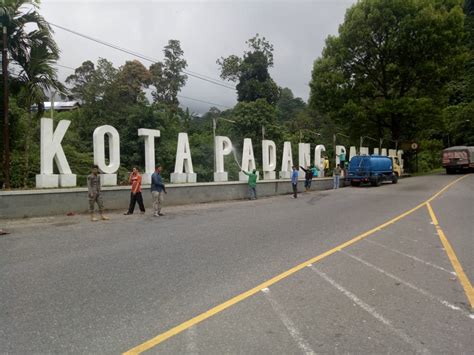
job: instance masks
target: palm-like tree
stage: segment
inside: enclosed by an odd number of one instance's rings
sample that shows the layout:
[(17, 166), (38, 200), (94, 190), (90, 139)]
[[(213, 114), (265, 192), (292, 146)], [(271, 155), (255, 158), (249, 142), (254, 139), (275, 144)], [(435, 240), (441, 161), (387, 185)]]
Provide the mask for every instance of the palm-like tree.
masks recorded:
[(37, 117), (42, 114), (43, 103), (46, 96), (45, 92), (52, 90), (65, 91), (64, 87), (57, 79), (56, 70), (53, 66), (59, 57), (59, 50), (52, 36), (52, 28), (38, 12), (39, 0), (8, 0), (0, 6), (0, 21), (6, 26), (9, 39), (8, 48), (11, 63), (20, 69), (19, 76), (11, 81), (13, 91), (18, 95), (19, 101), (29, 113), (29, 120), (25, 137), (24, 157), (25, 161), (24, 180), (24, 185), (28, 185), (29, 155), (33, 116), (32, 107), (35, 103), (37, 107)]

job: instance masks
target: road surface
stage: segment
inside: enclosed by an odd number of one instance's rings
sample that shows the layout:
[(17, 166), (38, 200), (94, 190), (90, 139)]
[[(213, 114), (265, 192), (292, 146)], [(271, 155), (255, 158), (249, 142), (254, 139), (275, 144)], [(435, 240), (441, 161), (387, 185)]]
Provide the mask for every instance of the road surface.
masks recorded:
[(153, 218), (150, 212), (128, 216), (110, 214), (111, 221), (91, 223), (86, 216), (44, 218), (4, 222), (2, 227), (12, 234), (0, 236), (0, 353), (116, 353), (209, 354), (416, 353), (474, 353), (474, 316), (472, 312), (474, 269), (474, 175), (460, 176), (433, 175), (400, 180), (399, 184), (305, 193), (293, 200), (290, 195), (256, 200), (164, 208), (165, 217)]

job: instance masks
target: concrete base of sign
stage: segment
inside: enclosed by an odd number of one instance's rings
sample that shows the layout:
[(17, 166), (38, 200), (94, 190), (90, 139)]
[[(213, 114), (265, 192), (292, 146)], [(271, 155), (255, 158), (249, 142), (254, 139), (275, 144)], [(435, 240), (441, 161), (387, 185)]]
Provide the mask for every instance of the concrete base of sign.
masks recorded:
[[(239, 172), (239, 181), (248, 181), (248, 175), (244, 174), (243, 172)], [(257, 176), (257, 182), (259, 179), (259, 171), (256, 172)]]
[(117, 184), (117, 174), (101, 174), (101, 182), (102, 186), (116, 186)]
[(62, 187), (76, 187), (77, 183), (77, 181), (76, 174), (60, 174), (59, 177), (59, 186)]
[(228, 173), (226, 172), (214, 172), (214, 182), (223, 182), (228, 181)]
[(185, 173), (171, 173), (170, 176), (170, 182), (173, 183), (186, 183), (187, 179), (187, 174)]
[(189, 183), (196, 183), (197, 181), (197, 173), (188, 173), (186, 174), (187, 176), (186, 181)]
[(39, 188), (54, 188), (59, 186), (59, 175), (57, 174), (37, 174), (36, 177), (36, 187)]
[(143, 173), (142, 175), (141, 173), (142, 179), (142, 185), (151, 185), (151, 178), (152, 174), (148, 173)]
[(173, 183), (196, 183), (197, 179), (197, 174), (195, 173), (171, 173), (170, 176), (170, 182)]
[(288, 171), (280, 171), (279, 174), (279, 178), (282, 179), (291, 179), (291, 176), (292, 172)]
[(274, 171), (267, 171), (263, 173), (263, 179), (266, 180), (275, 180), (276, 178), (276, 172)]

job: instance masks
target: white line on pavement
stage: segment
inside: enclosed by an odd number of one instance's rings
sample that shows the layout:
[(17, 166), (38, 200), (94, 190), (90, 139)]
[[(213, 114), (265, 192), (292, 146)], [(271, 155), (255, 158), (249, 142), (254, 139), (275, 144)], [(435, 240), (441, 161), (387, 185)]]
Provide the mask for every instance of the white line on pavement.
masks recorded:
[(345, 295), (361, 308), (367, 312), (376, 319), (385, 325), (394, 333), (400, 338), (408, 344), (414, 347), (418, 353), (430, 354), (429, 350), (423, 347), (420, 343), (415, 340), (411, 338), (405, 333), (401, 330), (395, 327), (390, 321), (380, 314), (372, 307), (360, 299), (354, 294), (339, 284), (331, 278), (329, 276), (312, 265), (310, 265), (309, 268), (316, 273), (321, 277), (328, 282), (334, 287)]
[(356, 256), (345, 251), (340, 250), (340, 252), (379, 272), (416, 291), (422, 294), (432, 300), (438, 302), (447, 307), (453, 310), (459, 311), (464, 315), (470, 318), (470, 313), (453, 304), (434, 295), (425, 290), (418, 287), (408, 282), (403, 280), (396, 276)]
[(456, 273), (454, 272), (432, 263), (421, 259), (415, 256), (408, 254), (405, 253), (393, 248), (391, 248), (387, 246), (372, 240), (366, 239), (364, 241), (378, 246), (404, 256), (412, 259), (416, 261), (432, 267), (448, 273), (452, 275), (456, 275)]
[(283, 310), (281, 306), (272, 296), (268, 287), (261, 290), (262, 292), (270, 303), (275, 312), (279, 317), (289, 332), (292, 337), (296, 342), (301, 350), (307, 355), (311, 355), (316, 354), (307, 343), (304, 339), (299, 331), (295, 325)]
[(196, 332), (195, 327), (190, 327), (187, 331), (187, 340), (186, 353), (190, 355), (196, 355), (198, 354), (198, 350), (196, 340)]

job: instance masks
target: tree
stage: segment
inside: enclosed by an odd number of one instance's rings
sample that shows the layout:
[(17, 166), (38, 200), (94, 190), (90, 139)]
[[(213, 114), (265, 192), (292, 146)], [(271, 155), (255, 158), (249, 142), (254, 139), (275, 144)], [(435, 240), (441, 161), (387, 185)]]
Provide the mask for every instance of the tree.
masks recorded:
[[(16, 0), (0, 7), (0, 16), (2, 24), (6, 25), (9, 37), (8, 50), (12, 62), (20, 68), (20, 73), (11, 83), (10, 90), (18, 95), (18, 102), (28, 113), (28, 121), (24, 138), (24, 163), (23, 185), (26, 186), (28, 182), (30, 145), (32, 128), (34, 127), (32, 107), (36, 103), (36, 117), (41, 114), (45, 97), (45, 92), (51, 90), (64, 91), (64, 86), (58, 82), (56, 72), (53, 66), (59, 57), (59, 50), (52, 37), (52, 31), (49, 25), (36, 10), (40, 1), (32, 1)], [(28, 12), (24, 9), (30, 5)]]
[(445, 131), (441, 133), (439, 139), (443, 139), (446, 146), (453, 145), (474, 145), (474, 122), (473, 118), (474, 108), (474, 0), (467, 0), (464, 2), (465, 22), (465, 44), (468, 49), (468, 57), (463, 68), (463, 73), (450, 83), (448, 89), (449, 95), (449, 105), (443, 111), (444, 125)]
[(151, 77), (150, 73), (144, 65), (139, 60), (135, 60), (131, 61), (127, 61), (121, 68), (120, 66), (115, 83), (120, 100), (124, 103), (130, 103), (134, 104), (140, 101), (145, 101), (145, 96), (143, 90), (151, 84)]
[[(29, 113), (29, 118), (24, 139), (25, 145), (24, 150), (25, 168), (23, 182), (24, 180), (24, 188), (28, 185), (30, 144), (32, 128), (35, 127), (33, 117), (39, 118), (43, 112), (43, 107), (46, 96), (45, 92), (52, 90), (62, 92), (66, 91), (64, 87), (57, 79), (56, 72), (52, 65), (58, 60), (58, 53), (50, 53), (46, 46), (34, 44), (30, 49), (28, 58), (20, 58), (19, 64), (22, 68), (15, 82), (19, 89), (18, 98), (19, 102)], [(33, 105), (37, 106), (35, 112), (33, 112)]]
[(159, 62), (155, 63), (150, 66), (151, 82), (155, 89), (152, 93), (153, 98), (156, 103), (158, 101), (172, 106), (177, 107), (179, 103), (177, 95), (185, 84), (187, 79), (187, 75), (183, 74), (183, 70), (188, 66), (186, 60), (182, 58), (184, 53), (180, 46), (180, 41), (176, 40), (169, 40), (167, 45), (164, 49), (165, 58), (163, 62)]
[(222, 57), (216, 61), (221, 68), (221, 79), (237, 82), (238, 101), (243, 102), (255, 101), (259, 99), (264, 99), (273, 106), (276, 102), (280, 94), (280, 90), (269, 74), (268, 69), (273, 66), (273, 46), (264, 37), (260, 37), (257, 35), (245, 42), (251, 50), (244, 52), (242, 58), (235, 55), (231, 55), (226, 58)]
[(70, 91), (75, 98), (82, 101), (83, 104), (93, 104), (103, 99), (110, 90), (110, 88), (116, 80), (118, 71), (111, 62), (103, 58), (99, 58), (96, 67), (92, 61), (84, 61), (81, 66), (75, 69), (75, 73), (66, 78), (66, 83), (72, 86)]
[(340, 127), (344, 127), (354, 135), (372, 134), (382, 138), (388, 133), (394, 140), (414, 138), (426, 128), (440, 125), (440, 111), (447, 99), (446, 86), (459, 72), (466, 57), (466, 51), (462, 42), (464, 34), (463, 25), (462, 0), (396, 0), (392, 1), (374, 0), (361, 0), (347, 11), (344, 22), (339, 29), (339, 36), (328, 36), (322, 57), (315, 60), (311, 81), (310, 108), (324, 114)]
[(277, 114), (277, 118), (279, 122), (284, 122), (293, 120), (298, 113), (306, 109), (306, 103), (300, 98), (295, 98), (291, 89), (287, 88), (282, 88), (280, 96), (276, 104)]

